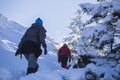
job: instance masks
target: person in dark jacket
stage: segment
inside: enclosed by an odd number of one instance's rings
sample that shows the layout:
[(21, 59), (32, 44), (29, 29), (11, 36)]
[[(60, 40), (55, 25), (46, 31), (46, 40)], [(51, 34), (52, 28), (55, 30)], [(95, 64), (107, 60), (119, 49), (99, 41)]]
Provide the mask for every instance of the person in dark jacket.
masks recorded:
[(64, 44), (58, 51), (58, 62), (60, 63), (61, 61), (61, 67), (64, 68), (68, 69), (67, 63), (69, 59), (69, 63), (71, 60), (71, 52), (67, 45), (68, 44)]
[(31, 27), (27, 29), (21, 40), (21, 41), (18, 46), (18, 50), (16, 51), (15, 56), (18, 56), (20, 54), (24, 54), (24, 55), (28, 62), (27, 75), (31, 73), (34, 73), (38, 70), (39, 66), (37, 62), (38, 57), (42, 54), (42, 49), (40, 47), (42, 46), (44, 49), (44, 53), (46, 56), (47, 52), (47, 46), (45, 41), (46, 35), (46, 31), (43, 26), (43, 21), (39, 18), (37, 18), (35, 22), (35, 23), (32, 24)]

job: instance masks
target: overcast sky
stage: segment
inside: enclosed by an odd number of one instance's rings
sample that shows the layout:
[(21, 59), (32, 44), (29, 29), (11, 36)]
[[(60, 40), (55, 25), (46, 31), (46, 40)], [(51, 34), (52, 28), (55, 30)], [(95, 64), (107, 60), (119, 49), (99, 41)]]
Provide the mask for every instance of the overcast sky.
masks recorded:
[(78, 4), (86, 2), (96, 1), (94, 0), (0, 0), (0, 13), (1, 13), (6, 17), (11, 20), (15, 21), (20, 24), (24, 26), (28, 27), (34, 22), (37, 17), (39, 17), (43, 20), (44, 24), (44, 28), (45, 27), (47, 31), (47, 35), (56, 41), (61, 42), (64, 37), (68, 36), (68, 34), (70, 30), (64, 27), (69, 26), (70, 23), (72, 18), (74, 18), (75, 14), (75, 13), (79, 7)]

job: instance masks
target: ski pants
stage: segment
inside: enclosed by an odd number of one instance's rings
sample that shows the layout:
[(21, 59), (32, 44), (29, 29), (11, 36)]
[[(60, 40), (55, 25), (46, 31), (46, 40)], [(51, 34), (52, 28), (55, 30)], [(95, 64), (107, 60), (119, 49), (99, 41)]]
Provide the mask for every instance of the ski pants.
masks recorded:
[(68, 57), (66, 54), (64, 54), (60, 55), (61, 67), (62, 65), (62, 67), (67, 69), (67, 65)]
[(24, 54), (24, 55), (28, 62), (28, 68), (34, 68), (38, 65), (37, 62), (37, 58), (36, 58), (34, 53), (30, 53), (28, 54)]

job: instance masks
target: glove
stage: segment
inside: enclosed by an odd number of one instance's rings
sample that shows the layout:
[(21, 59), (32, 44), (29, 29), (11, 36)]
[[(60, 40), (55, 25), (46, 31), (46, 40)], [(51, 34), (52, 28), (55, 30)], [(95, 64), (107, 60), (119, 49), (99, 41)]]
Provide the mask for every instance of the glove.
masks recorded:
[(44, 52), (45, 56), (47, 53), (47, 49), (45, 49)]
[(21, 55), (20, 54), (20, 50), (18, 48), (15, 54), (15, 56)]

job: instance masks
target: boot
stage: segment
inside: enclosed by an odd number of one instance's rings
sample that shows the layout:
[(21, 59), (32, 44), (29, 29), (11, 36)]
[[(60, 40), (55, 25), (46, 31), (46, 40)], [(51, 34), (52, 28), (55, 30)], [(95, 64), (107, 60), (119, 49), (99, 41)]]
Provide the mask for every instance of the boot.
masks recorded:
[(27, 75), (31, 73), (33, 73), (33, 68), (28, 68), (27, 71)]
[(27, 75), (33, 73), (37, 72), (39, 67), (38, 63), (35, 68), (28, 68), (27, 71)]
[(33, 73), (34, 73), (36, 72), (35, 68), (28, 68), (27, 71), (27, 75)]
[(37, 72), (39, 67), (38, 63), (34, 69), (35, 69), (35, 72)]

